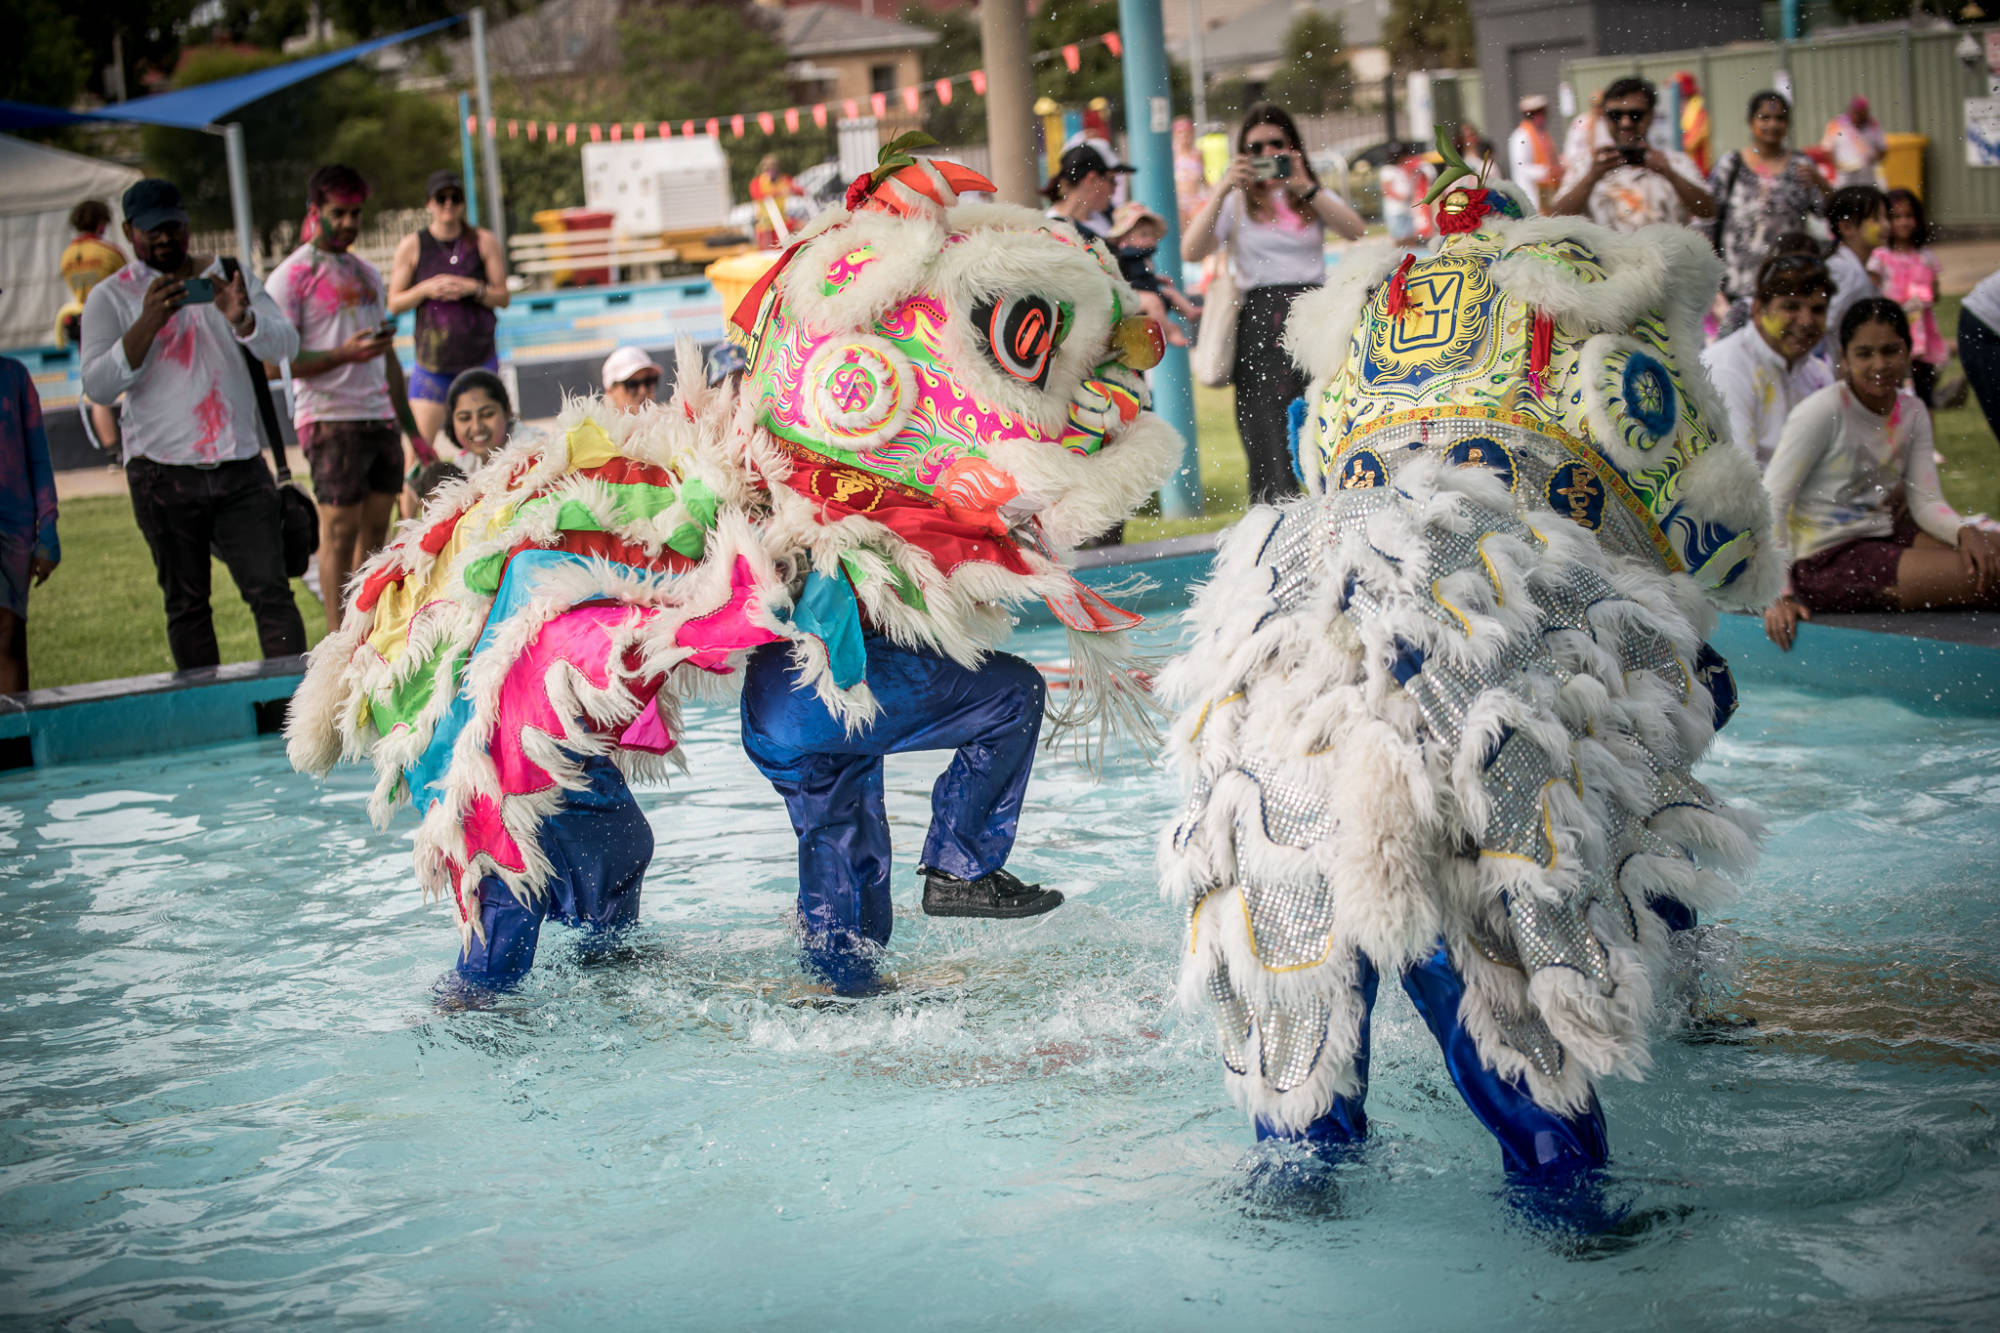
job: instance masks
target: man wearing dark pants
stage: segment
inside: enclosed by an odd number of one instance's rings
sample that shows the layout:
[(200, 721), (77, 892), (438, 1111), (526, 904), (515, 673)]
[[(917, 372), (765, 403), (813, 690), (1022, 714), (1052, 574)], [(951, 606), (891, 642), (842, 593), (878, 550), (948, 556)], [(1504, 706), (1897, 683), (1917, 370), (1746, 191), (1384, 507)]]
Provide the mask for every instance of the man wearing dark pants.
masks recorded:
[(210, 607), (210, 551), (223, 560), (252, 612), (265, 657), (299, 654), (306, 649), (305, 629), (284, 570), (280, 503), (273, 476), (262, 458), (251, 372), (240, 348), (265, 361), (289, 360), (298, 353), (298, 336), (254, 278), (212, 256), (188, 253), (188, 216), (172, 183), (148, 178), (130, 186), (123, 199), (124, 230), (137, 259), (90, 291), (83, 315), (82, 378), (86, 397), (107, 404), (124, 395), (122, 444), (134, 514), (151, 550), (165, 601), (169, 647), (177, 670), (213, 666), (220, 661)]
[(932, 790), (932, 820), (923, 853), (924, 909), (929, 915), (1004, 918), (1038, 915), (1061, 904), (1061, 893), (1023, 883), (1002, 867), (1013, 847), (1043, 713), (1046, 689), (1037, 669), (1017, 657), (995, 652), (974, 670), (930, 650), (900, 647), (873, 633), (865, 639), (866, 678), (881, 708), (873, 722), (852, 731), (793, 672), (787, 644), (758, 648), (747, 667), (741, 707), (746, 754), (784, 798), (799, 842), (799, 913), (803, 936), (802, 961), (809, 973), (840, 995), (864, 995), (878, 988), (877, 963), (892, 929), (890, 837), (883, 790), (883, 755), (950, 748), (957, 755)]

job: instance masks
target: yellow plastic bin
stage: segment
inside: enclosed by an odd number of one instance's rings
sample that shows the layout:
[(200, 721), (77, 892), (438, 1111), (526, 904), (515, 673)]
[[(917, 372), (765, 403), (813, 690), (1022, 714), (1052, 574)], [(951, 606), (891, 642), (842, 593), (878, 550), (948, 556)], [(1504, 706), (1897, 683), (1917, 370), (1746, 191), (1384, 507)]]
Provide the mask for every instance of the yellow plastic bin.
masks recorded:
[(1928, 136), (1910, 133), (1890, 133), (1886, 135), (1887, 151), (1881, 163), (1887, 189), (1909, 189), (1921, 199), (1925, 196), (1924, 152), (1928, 144)]
[(748, 292), (779, 259), (782, 251), (752, 250), (715, 261), (703, 271), (718, 292), (725, 321), (729, 319)]

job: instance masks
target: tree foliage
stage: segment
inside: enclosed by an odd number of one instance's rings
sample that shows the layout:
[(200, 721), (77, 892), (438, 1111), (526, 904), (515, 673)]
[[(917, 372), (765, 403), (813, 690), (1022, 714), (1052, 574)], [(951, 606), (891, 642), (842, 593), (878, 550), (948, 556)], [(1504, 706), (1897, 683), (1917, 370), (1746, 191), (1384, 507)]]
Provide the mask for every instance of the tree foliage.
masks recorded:
[[(397, 92), (369, 70), (348, 67), (296, 84), (246, 107), (234, 117), (243, 124), (252, 213), (267, 242), (274, 223), (304, 214), (306, 180), (317, 166), (336, 160), (351, 164), (370, 181), (377, 206), (408, 207), (422, 202), (424, 179), (439, 166), (458, 162), (457, 137), (451, 114), (435, 99)], [(227, 227), (231, 216), (225, 156), (221, 140), (211, 134), (147, 126), (142, 139), (147, 170), (179, 184), (196, 228)], [(276, 52), (217, 48), (197, 52), (186, 61), (174, 86), (188, 87), (249, 73), (293, 58)]]
[(1477, 51), (1472, 20), (1466, 0), (1391, 0), (1381, 34), (1395, 71), (1403, 72), (1433, 69), (1461, 69), (1477, 67)]
[(1339, 17), (1311, 8), (1302, 10), (1294, 19), (1284, 38), (1282, 62), (1269, 79), (1266, 96), (1296, 114), (1314, 115), (1351, 106), (1353, 98), (1353, 77), (1346, 51), (1344, 27)]
[(73, 17), (55, 0), (18, 0), (9, 41), (0, 45), (0, 98), (41, 105), (67, 107), (82, 89), (88, 72), (86, 48), (76, 32)]

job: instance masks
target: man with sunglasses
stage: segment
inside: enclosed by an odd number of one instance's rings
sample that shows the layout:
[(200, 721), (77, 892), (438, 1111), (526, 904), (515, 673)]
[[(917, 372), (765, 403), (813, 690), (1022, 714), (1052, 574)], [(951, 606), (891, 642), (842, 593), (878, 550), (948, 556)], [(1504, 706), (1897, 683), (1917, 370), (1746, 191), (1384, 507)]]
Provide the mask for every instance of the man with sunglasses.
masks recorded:
[(256, 390), (242, 350), (267, 363), (297, 356), (299, 337), (257, 280), (230, 258), (190, 253), (188, 218), (177, 186), (152, 177), (133, 184), (123, 196), (124, 232), (136, 260), (94, 287), (84, 302), (81, 385), (90, 401), (109, 404), (124, 395), (121, 440), (128, 488), (138, 526), (148, 542), (165, 602), (168, 646), (177, 670), (214, 666), (221, 661), (210, 608), (211, 552), (222, 559), (253, 615), (264, 656), (275, 657), (305, 652), (306, 631), (285, 572), (280, 498), (270, 469), (262, 458)]
[(601, 375), (607, 403), (621, 412), (635, 412), (647, 405), (654, 403), (663, 378), (663, 370), (644, 349), (634, 346), (621, 346), (613, 351), (603, 364)]
[(410, 405), (423, 438), (433, 441), (444, 423), (444, 401), (451, 383), (459, 373), (476, 367), (498, 372), (495, 311), (510, 304), (505, 258), (497, 238), (487, 229), (467, 226), (465, 184), (455, 171), (433, 172), (426, 185), (427, 227), (401, 240), (391, 263), (388, 309), (392, 316), (415, 308), (414, 366), (407, 380)]
[(1548, 209), (1553, 215), (1583, 215), (1615, 231), (1627, 232), (1658, 223), (1685, 225), (1693, 218), (1712, 218), (1715, 202), (1697, 165), (1683, 152), (1653, 148), (1648, 141), (1657, 102), (1657, 90), (1646, 80), (1632, 77), (1618, 79), (1604, 89), (1604, 115), (1613, 143), (1564, 162), (1564, 177), (1572, 182)]

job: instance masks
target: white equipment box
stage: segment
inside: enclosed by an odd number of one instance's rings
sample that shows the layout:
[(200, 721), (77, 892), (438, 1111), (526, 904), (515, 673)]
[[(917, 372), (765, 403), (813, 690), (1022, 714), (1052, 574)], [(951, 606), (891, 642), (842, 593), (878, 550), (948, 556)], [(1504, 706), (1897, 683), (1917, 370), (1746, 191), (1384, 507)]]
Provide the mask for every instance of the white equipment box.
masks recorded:
[(720, 144), (710, 136), (589, 143), (581, 148), (586, 208), (615, 213), (617, 231), (631, 235), (726, 226), (731, 204), (728, 161)]

